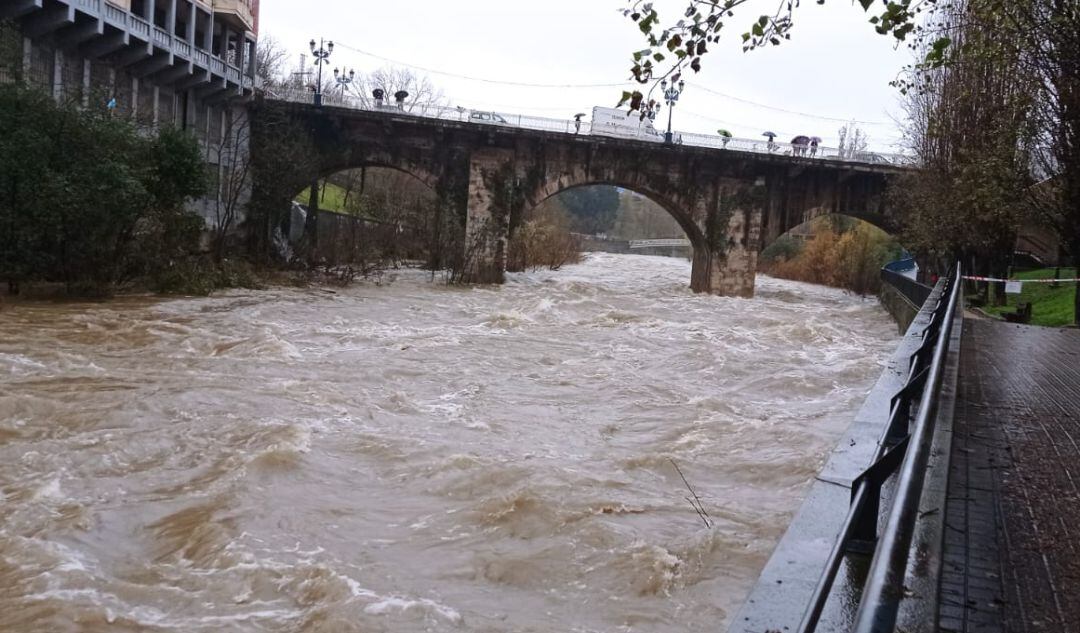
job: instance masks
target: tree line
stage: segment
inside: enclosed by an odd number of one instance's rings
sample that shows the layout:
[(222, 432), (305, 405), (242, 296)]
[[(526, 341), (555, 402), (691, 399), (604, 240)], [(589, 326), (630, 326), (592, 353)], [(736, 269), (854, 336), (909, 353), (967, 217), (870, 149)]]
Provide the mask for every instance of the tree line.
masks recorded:
[[(1080, 0), (858, 0), (872, 28), (916, 52), (919, 60), (894, 82), (906, 97), (909, 119), (906, 142), (922, 168), (894, 188), (893, 201), (903, 211), (904, 237), (926, 267), (942, 270), (950, 263), (962, 259), (971, 270), (1002, 278), (1006, 275), (1019, 226), (1030, 222), (1049, 227), (1059, 239), (1064, 256), (1080, 262)], [(634, 53), (631, 73), (645, 88), (623, 93), (623, 102), (643, 112), (656, 107), (655, 90), (662, 77), (677, 82), (683, 73), (699, 71), (721, 34), (738, 25), (745, 51), (779, 45), (791, 37), (800, 9), (799, 3), (781, 3), (774, 13), (746, 17), (748, 0), (692, 0), (677, 20), (660, 16), (658, 5), (648, 0), (631, 0), (625, 14), (639, 28), (648, 46)], [(1073, 308), (1080, 319), (1079, 292)]]

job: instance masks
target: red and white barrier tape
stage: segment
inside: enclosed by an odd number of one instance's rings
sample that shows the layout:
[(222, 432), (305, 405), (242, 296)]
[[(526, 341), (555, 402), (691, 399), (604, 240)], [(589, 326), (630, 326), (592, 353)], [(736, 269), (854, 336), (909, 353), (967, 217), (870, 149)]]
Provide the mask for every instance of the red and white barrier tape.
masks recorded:
[(1011, 282), (1034, 283), (1071, 283), (1080, 282), (1080, 279), (1076, 278), (1048, 279), (1009, 279), (973, 276), (964, 276), (964, 280), (992, 282)]

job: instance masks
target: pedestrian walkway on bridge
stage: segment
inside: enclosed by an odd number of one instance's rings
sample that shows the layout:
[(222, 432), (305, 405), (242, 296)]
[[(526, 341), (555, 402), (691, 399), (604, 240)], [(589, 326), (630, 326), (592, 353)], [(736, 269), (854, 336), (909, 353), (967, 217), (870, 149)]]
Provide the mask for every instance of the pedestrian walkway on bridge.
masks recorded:
[(940, 632), (1080, 632), (1080, 331), (1023, 326), (995, 321), (969, 319), (964, 322), (945, 518), (945, 538), (938, 618)]

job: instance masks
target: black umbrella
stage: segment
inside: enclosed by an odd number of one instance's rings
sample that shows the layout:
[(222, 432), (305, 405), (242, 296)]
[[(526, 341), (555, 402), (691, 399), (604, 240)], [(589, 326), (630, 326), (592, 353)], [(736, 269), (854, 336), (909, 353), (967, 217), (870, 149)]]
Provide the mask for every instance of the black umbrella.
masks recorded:
[(776, 137), (779, 136), (775, 133), (770, 131), (762, 132), (762, 136), (768, 137), (771, 140)]

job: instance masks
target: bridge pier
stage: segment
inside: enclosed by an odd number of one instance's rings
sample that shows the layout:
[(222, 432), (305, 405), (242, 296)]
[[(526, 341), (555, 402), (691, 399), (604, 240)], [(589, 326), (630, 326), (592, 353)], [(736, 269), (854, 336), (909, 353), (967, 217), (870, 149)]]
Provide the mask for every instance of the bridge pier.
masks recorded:
[(757, 261), (761, 234), (763, 212), (760, 206), (753, 205), (731, 210), (725, 229), (720, 237), (725, 241), (722, 249), (702, 248), (702, 261), (699, 265), (696, 249), (694, 265), (696, 270), (699, 266), (705, 267), (705, 286), (700, 288), (694, 286), (693, 281), (696, 275), (692, 273), (692, 289), (698, 292), (704, 292), (722, 296), (753, 297), (755, 292)]
[[(512, 205), (518, 187), (516, 177), (506, 177), (507, 168), (500, 169), (498, 157), (478, 153), (470, 159), (464, 249), (464, 280), (469, 283), (504, 283), (505, 279), (507, 252), (510, 234), (510, 219), (513, 212)], [(504, 178), (496, 177), (501, 172)]]

